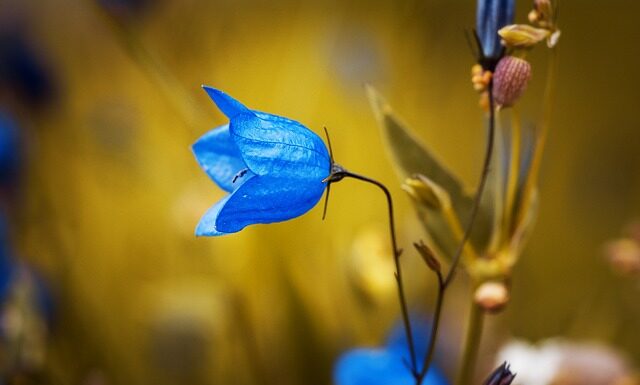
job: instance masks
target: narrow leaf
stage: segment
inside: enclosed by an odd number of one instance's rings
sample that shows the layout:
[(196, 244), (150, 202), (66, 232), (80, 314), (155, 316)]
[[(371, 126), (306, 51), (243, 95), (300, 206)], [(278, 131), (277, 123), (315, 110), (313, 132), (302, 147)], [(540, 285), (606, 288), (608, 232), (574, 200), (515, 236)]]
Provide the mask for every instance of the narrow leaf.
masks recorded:
[[(418, 174), (424, 175), (448, 192), (454, 209), (464, 227), (467, 223), (473, 203), (473, 198), (465, 192), (463, 185), (459, 178), (443, 164), (433, 152), (427, 148), (397, 115), (377, 91), (372, 86), (366, 86), (367, 94), (381, 130), (381, 134), (399, 177), (403, 181), (408, 177)], [(458, 245), (457, 241), (442, 214), (439, 210), (416, 204), (419, 216), (435, 244), (440, 248), (444, 255), (451, 257)], [(491, 220), (481, 209), (471, 239), (474, 245), (485, 245), (491, 228)]]

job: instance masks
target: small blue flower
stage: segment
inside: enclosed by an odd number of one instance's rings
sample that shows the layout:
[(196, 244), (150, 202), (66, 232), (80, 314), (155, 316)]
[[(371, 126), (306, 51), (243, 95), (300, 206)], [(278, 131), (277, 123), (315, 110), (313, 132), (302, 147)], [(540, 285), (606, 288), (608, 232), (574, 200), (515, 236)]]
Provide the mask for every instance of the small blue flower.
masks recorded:
[[(408, 367), (409, 357), (407, 342), (402, 324), (400, 322), (391, 332), (385, 346), (381, 348), (358, 348), (344, 353), (339, 359), (334, 369), (334, 384), (339, 385), (415, 385), (415, 380)], [(418, 318), (411, 319), (418, 362), (422, 363), (426, 354), (429, 332), (429, 324), (426, 320)], [(432, 364), (422, 385), (448, 385), (447, 381), (439, 369)]]
[(476, 32), (481, 46), (482, 56), (484, 60), (495, 63), (501, 55), (503, 50), (498, 33), (498, 30), (505, 26), (513, 23), (515, 7), (515, 0), (478, 0), (477, 4), (476, 25)]
[(192, 147), (196, 159), (210, 178), (224, 190), (230, 193), (211, 208), (202, 218), (196, 229), (196, 236), (214, 236), (237, 232), (251, 224), (279, 222), (294, 218), (307, 212), (319, 201), (327, 185), (326, 178), (330, 175), (331, 161), (328, 150), (320, 137), (298, 122), (282, 117), (249, 109), (222, 91), (204, 86), (205, 90), (217, 106), (230, 120), (229, 124), (214, 129), (202, 136)]

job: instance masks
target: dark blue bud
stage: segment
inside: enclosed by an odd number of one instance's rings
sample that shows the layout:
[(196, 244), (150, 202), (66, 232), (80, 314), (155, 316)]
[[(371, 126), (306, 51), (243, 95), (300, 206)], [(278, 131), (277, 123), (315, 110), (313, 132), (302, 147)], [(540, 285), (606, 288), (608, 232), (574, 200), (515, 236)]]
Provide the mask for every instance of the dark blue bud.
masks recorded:
[(503, 50), (498, 33), (498, 30), (505, 26), (513, 23), (515, 8), (515, 0), (478, 0), (477, 4), (476, 27), (476, 33), (479, 40), (482, 58), (481, 59), (482, 64), (491, 63), (495, 64), (502, 54)]
[(483, 385), (510, 385), (513, 381), (516, 375), (510, 371), (509, 363), (505, 362), (494, 370), (487, 379)]

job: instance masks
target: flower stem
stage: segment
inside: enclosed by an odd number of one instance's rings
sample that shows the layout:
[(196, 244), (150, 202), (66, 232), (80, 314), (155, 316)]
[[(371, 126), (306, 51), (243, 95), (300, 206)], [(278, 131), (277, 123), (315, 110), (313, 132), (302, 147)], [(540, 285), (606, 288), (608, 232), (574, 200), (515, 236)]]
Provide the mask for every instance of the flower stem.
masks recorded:
[(444, 301), (446, 286), (443, 280), (442, 274), (438, 271), (436, 272), (438, 279), (438, 291), (434, 313), (432, 326), (429, 343), (426, 355), (420, 372), (416, 378), (416, 385), (420, 385), (426, 376), (432, 362), (441, 318), (441, 313)]
[(444, 280), (445, 287), (448, 286), (452, 279), (465, 247), (465, 245), (469, 238), (478, 213), (482, 197), (489, 173), (494, 144), (495, 130), (495, 108), (492, 87), (492, 80), (488, 86), (489, 102), (489, 124), (487, 146), (481, 176), (474, 200), (473, 206), (465, 232), (452, 261), (450, 268)]
[[(462, 239), (454, 256), (453, 261), (444, 280), (440, 272), (437, 272), (438, 280), (438, 294), (436, 302), (429, 344), (422, 368), (416, 379), (416, 385), (421, 385), (429, 370), (433, 357), (441, 315), (446, 290), (451, 282), (462, 254), (465, 249), (465, 245), (469, 239), (479, 208), (484, 189), (489, 175), (491, 160), (493, 154), (495, 131), (495, 111), (494, 100), (492, 90), (492, 82), (488, 85), (489, 99), (489, 124), (487, 146), (481, 176), (476, 193), (470, 217)], [(479, 322), (473, 316), (473, 310), (469, 322), (469, 326)], [(478, 329), (482, 330), (482, 319), (480, 319)], [(466, 360), (463, 360), (463, 369), (467, 365)], [(479, 343), (479, 335), (475, 342)]]
[(356, 174), (342, 169), (334, 173), (333, 177), (340, 179), (344, 177), (348, 177), (369, 183), (374, 185), (381, 189), (385, 194), (388, 206), (389, 228), (390, 233), (392, 250), (395, 266), (395, 276), (405, 331), (409, 349), (410, 359), (410, 369), (413, 375), (417, 377), (417, 362), (412, 331), (406, 299), (402, 277), (402, 273), (400, 261), (400, 257), (402, 250), (398, 248), (397, 244), (394, 217), (393, 201), (390, 193), (386, 186), (380, 182), (362, 175)]
[(472, 380), (481, 340), (484, 317), (485, 313), (472, 299), (468, 322), (462, 359), (461, 368), (455, 383), (457, 385), (470, 385)]

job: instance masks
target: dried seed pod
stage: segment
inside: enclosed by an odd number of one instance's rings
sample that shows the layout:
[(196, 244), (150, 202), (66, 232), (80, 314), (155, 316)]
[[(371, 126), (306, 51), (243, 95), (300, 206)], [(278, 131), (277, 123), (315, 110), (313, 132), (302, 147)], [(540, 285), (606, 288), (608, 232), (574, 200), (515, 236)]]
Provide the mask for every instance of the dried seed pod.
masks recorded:
[(493, 77), (493, 93), (495, 102), (497, 106), (504, 107), (512, 106), (516, 102), (526, 89), (531, 75), (531, 66), (526, 60), (512, 56), (505, 56), (499, 62), (496, 67)]

